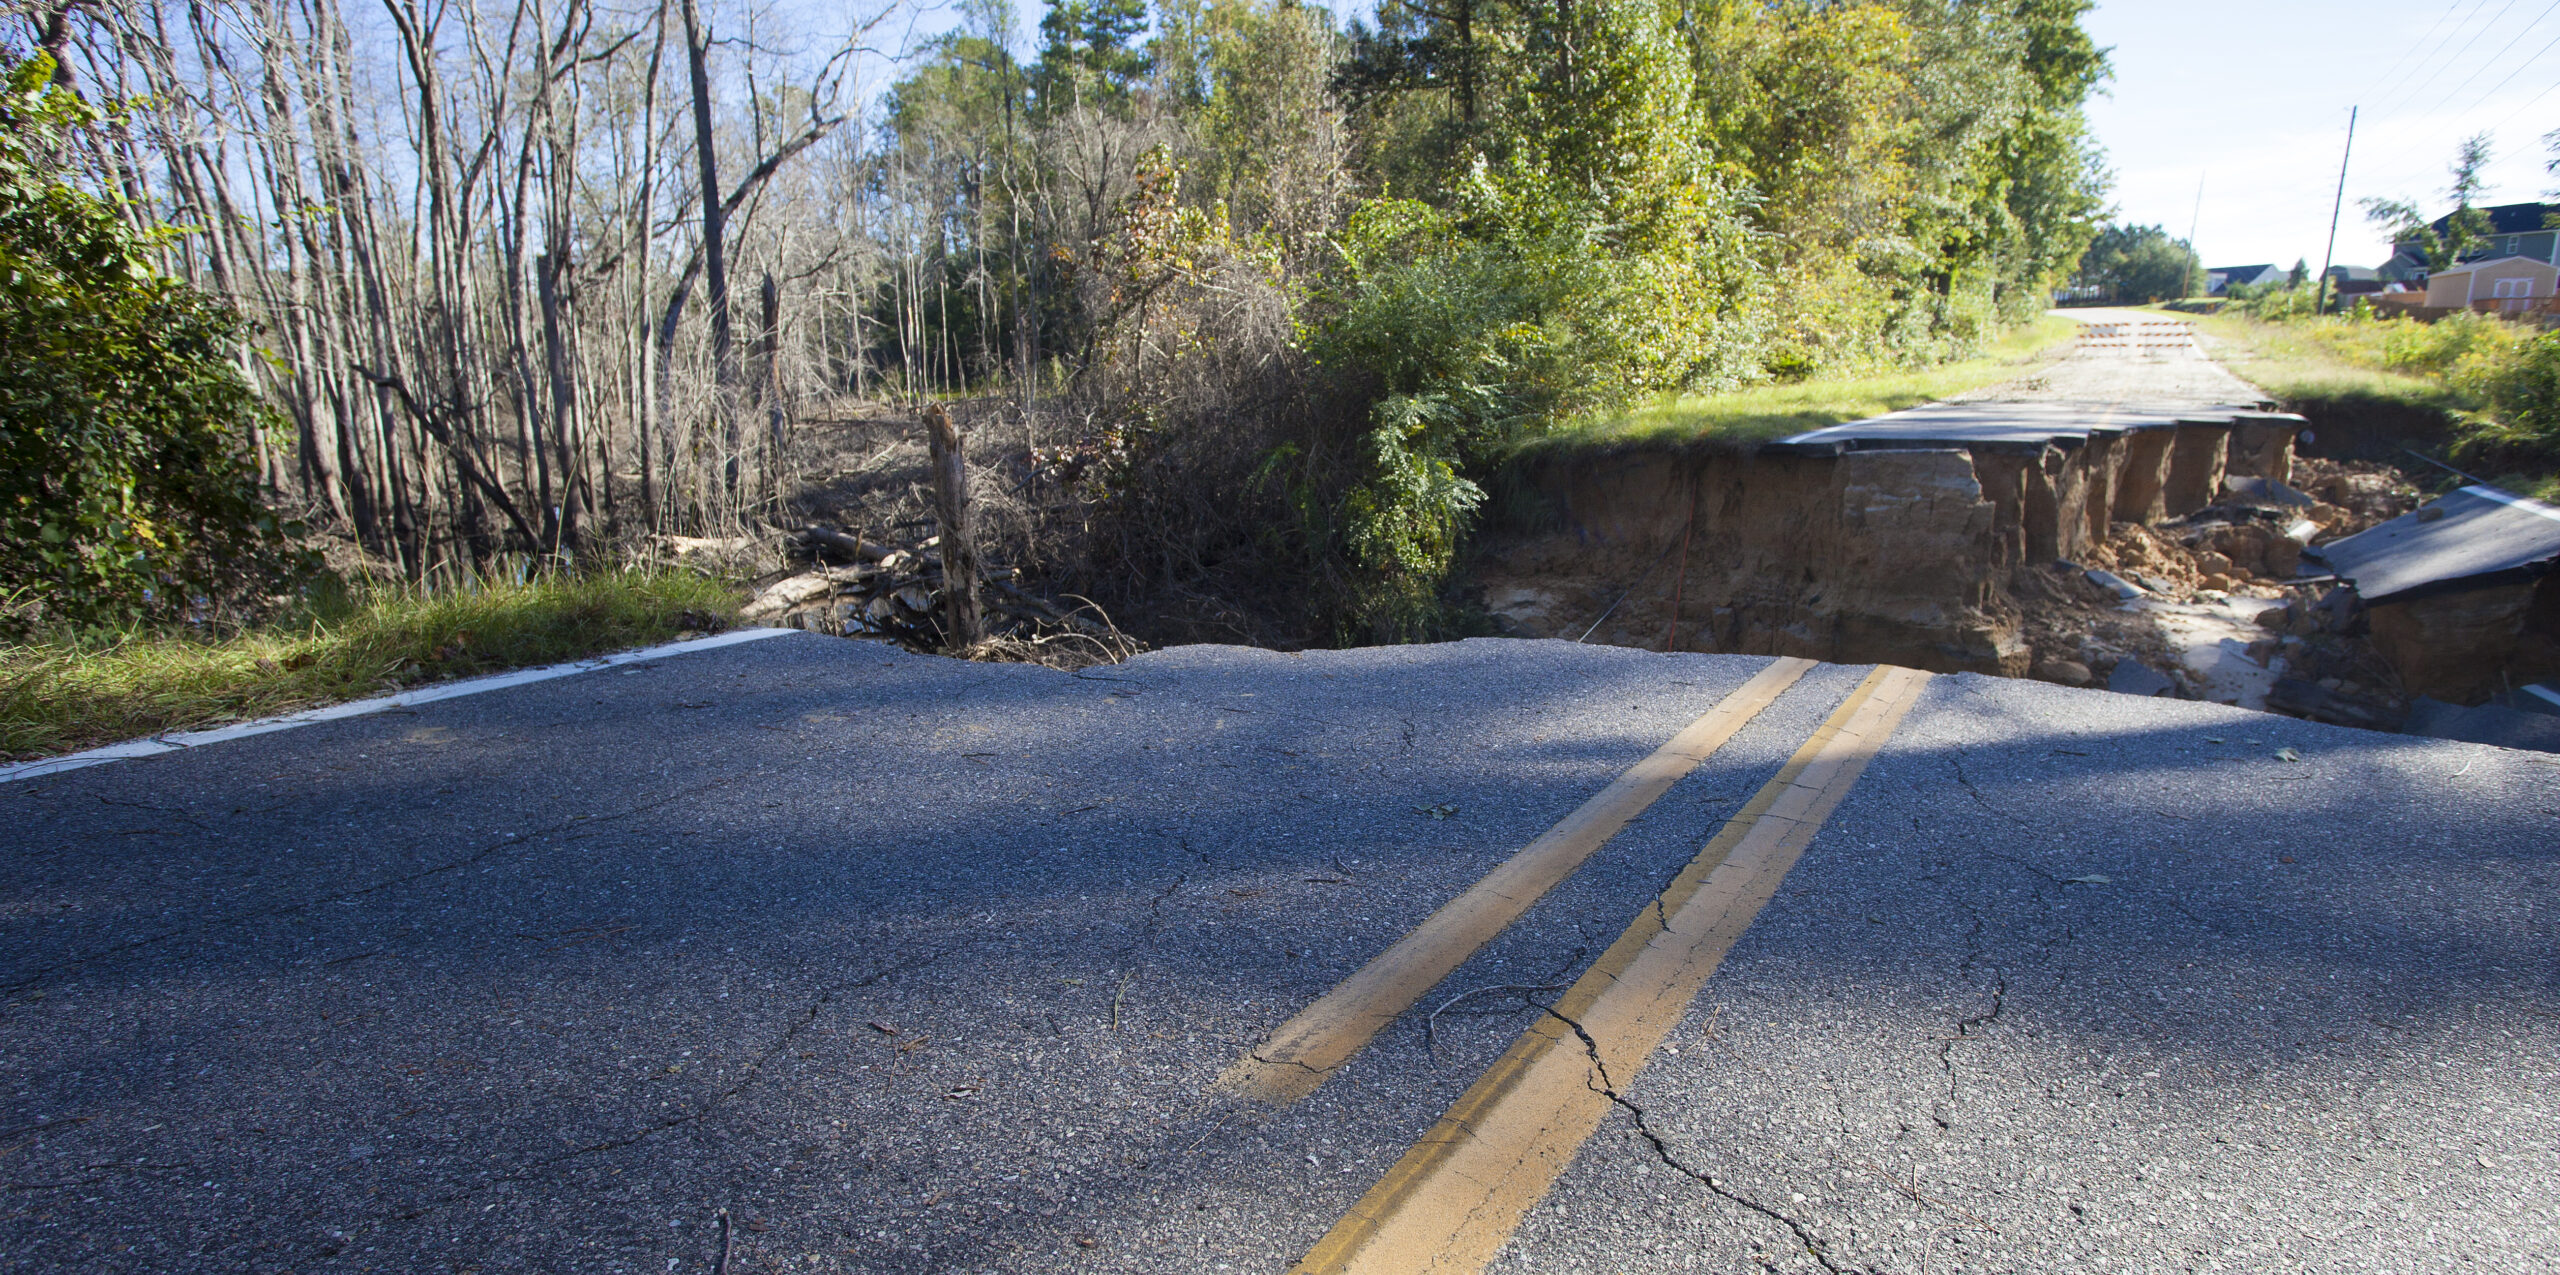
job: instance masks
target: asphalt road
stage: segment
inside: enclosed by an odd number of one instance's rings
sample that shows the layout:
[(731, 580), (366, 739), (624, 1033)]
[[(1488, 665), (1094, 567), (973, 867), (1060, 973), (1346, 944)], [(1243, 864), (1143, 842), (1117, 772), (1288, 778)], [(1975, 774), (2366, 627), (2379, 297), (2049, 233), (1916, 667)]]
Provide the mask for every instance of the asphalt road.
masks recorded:
[[(1241, 1054), (1762, 669), (1768, 661), (1508, 640), (1300, 655), (1196, 646), (1081, 675), (908, 656), (870, 644), (794, 635), (0, 786), (8, 913), (0, 926), (0, 1267), (44, 1271), (709, 1271), (730, 1216), (731, 1271), (1282, 1271), (1306, 1253), (1858, 687), (1867, 669), (1818, 666), (1309, 1097), (1278, 1109), (1216, 1089)], [(2560, 766), (2550, 757), (1971, 675), (1934, 678), (1671, 1033), (1491, 1263), (1492, 1270), (2250, 1271), (2560, 1268)]]
[(2095, 428), (2123, 429), (2171, 425), (2181, 420), (2220, 421), (2253, 409), (2267, 394), (2215, 362), (2184, 321), (2153, 311), (2110, 308), (2072, 308), (2049, 312), (2081, 324), (2084, 333), (2067, 355), (2028, 374), (1913, 408), (1797, 434), (1782, 441), (1792, 444), (1861, 443), (2024, 443), (2084, 438)]

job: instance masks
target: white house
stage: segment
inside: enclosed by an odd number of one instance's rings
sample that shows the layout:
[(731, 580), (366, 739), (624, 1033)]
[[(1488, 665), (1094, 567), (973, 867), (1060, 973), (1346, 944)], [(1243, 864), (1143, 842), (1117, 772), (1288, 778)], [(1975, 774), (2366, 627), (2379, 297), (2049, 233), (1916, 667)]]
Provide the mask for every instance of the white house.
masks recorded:
[(2248, 286), (2286, 280), (2289, 271), (2270, 263), (2233, 267), (2211, 268), (2207, 271), (2207, 295), (2223, 295), (2230, 286)]

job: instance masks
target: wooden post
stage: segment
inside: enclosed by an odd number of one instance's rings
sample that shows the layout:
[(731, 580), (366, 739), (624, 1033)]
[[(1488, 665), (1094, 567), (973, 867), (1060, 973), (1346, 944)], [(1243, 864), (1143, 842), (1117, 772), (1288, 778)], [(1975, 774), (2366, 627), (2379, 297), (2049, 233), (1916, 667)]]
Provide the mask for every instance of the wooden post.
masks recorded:
[(978, 565), (968, 499), (963, 443), (943, 405), (933, 404), (924, 411), (937, 512), (942, 528), (939, 548), (943, 566), (946, 643), (955, 652), (974, 646), (982, 636), (981, 612), (977, 593)]

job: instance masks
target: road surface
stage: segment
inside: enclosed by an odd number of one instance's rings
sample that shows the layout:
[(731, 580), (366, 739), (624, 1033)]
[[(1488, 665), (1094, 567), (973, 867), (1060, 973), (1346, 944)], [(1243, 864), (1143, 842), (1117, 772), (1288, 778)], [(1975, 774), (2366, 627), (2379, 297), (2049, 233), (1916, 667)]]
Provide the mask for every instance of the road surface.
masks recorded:
[(1798, 434), (1781, 441), (1789, 445), (1896, 446), (1989, 443), (2034, 444), (2060, 440), (2071, 446), (2097, 429), (2123, 430), (2172, 426), (2181, 421), (2227, 421), (2255, 412), (2266, 394), (2207, 356), (2189, 323), (2151, 311), (2085, 308), (2054, 311), (2082, 325), (2073, 349), (2061, 359), (2033, 373), (1911, 409)]
[[(0, 1001), (0, 1267), (28, 1271), (710, 1271), (759, 1271), (1249, 1271), (1381, 1269), (1827, 1271), (2549, 1270), (2560, 1264), (2559, 770), (2548, 757), (2025, 682), (1507, 640), (1310, 654), (1182, 647), (1083, 674), (948, 661), (798, 634), (1, 785), (8, 880)], [(1237, 1076), (1378, 960), (1428, 987), (1297, 1094), (1258, 1092)], [(1542, 899), (1468, 892), (1532, 844), (1589, 855)], [(1473, 955), (1404, 938), (1462, 898), (1512, 917)]]

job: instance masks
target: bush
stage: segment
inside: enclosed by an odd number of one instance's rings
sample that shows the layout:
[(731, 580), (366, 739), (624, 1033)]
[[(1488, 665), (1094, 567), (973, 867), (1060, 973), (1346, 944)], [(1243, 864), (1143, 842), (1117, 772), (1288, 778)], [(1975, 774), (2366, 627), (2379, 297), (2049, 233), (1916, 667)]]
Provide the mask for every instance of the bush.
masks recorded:
[(299, 566), (290, 535), (261, 501), (249, 441), (271, 416), (235, 363), (242, 330), (231, 309), (151, 265), (153, 252), (173, 231), (134, 228), (123, 205), (75, 185), (68, 157), (86, 149), (99, 117), (74, 95), (51, 86), (52, 61), (40, 56), (0, 68), (0, 631), (24, 631), (37, 625), (114, 626), (200, 616), (272, 592)]
[(2560, 332), (2546, 332), (2541, 335), (2472, 348), (2454, 365), (2449, 379), (2459, 393), (2482, 406), (2465, 420), (2455, 451), (2459, 458), (2502, 470), (2524, 471), (2530, 476), (2546, 477), (2560, 465)]
[(2233, 286), (2227, 290), (2228, 300), (2227, 311), (2271, 322), (2285, 322), (2312, 317), (2317, 303), (2316, 289), (2312, 285), (2271, 282), (2266, 284)]
[(1318, 367), (1343, 370), (1368, 383), (1364, 473), (1339, 503), (1339, 536), (1369, 583), (1369, 596), (1351, 608), (1370, 641), (1413, 637), (1484, 493), (1465, 476), (1531, 432), (1559, 429), (1679, 389), (1730, 384), (1757, 371), (1765, 337), (1760, 319), (1737, 317), (1749, 282), (1725, 275), (1718, 263), (1739, 260), (1740, 223), (1720, 203), (1692, 201), (1673, 206), (1657, 224), (1633, 232), (1610, 208), (1519, 169), (1497, 173), (1480, 163), (1447, 210), (1405, 200), (1374, 199), (1353, 217), (1340, 242), (1341, 259), (1334, 285), (1313, 300), (1321, 319), (1310, 334), (1309, 351)]
[(2510, 323), (2482, 314), (2467, 311), (2455, 313), (2429, 325), (2412, 322), (2391, 324), (2383, 338), (2382, 357), (2384, 368), (2416, 375), (2447, 376), (2466, 360), (2495, 362), (2518, 344), (2517, 330)]

